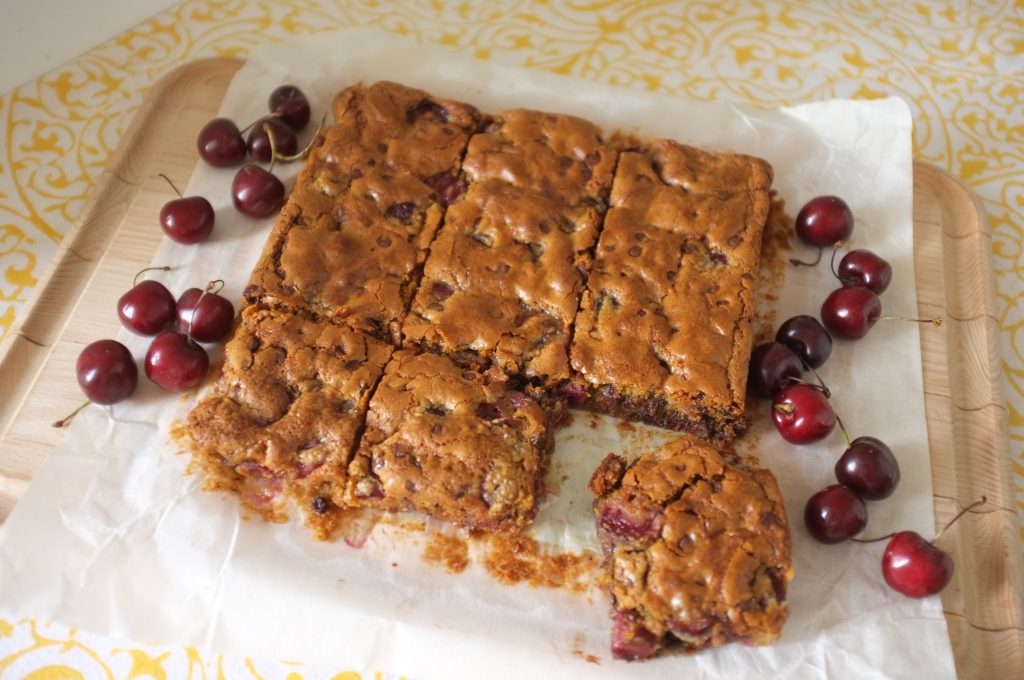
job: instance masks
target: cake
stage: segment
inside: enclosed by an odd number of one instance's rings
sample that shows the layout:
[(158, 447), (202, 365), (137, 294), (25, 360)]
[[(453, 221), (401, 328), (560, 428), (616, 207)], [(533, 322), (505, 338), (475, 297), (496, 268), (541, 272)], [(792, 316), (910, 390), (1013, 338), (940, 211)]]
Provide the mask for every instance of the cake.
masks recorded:
[(571, 362), (576, 374), (571, 390), (578, 406), (669, 429), (689, 431), (709, 441), (728, 442), (744, 430), (746, 377), (752, 342), (750, 323), (754, 311), (761, 239), (770, 206), (771, 167), (761, 159), (733, 154), (714, 154), (666, 140), (622, 151), (616, 171), (609, 208), (597, 245), (594, 262), (576, 321)]
[(570, 378), (568, 347), (592, 251), (608, 197), (617, 153), (602, 140), (600, 132), (592, 123), (570, 116), (514, 109), (497, 115), (486, 131), (472, 136), (462, 168), (469, 184), (465, 196), (449, 208), (445, 222), (430, 249), (421, 286), (402, 330), (406, 342), (454, 357), (466, 364), (484, 368), (495, 366), (508, 375), (545, 388), (557, 386)]
[(445, 356), (399, 349), (390, 361), (370, 404), (362, 440), (350, 466), (345, 502), (351, 506), (397, 511), (416, 511), (472, 529), (517, 529), (525, 527), (535, 515), (544, 468), (553, 440), (545, 410), (523, 393), (508, 387), (501, 377), (461, 367)]
[(605, 553), (605, 569), (613, 606), (612, 652), (615, 657), (628, 660), (643, 659), (674, 650), (692, 652), (737, 641), (755, 645), (769, 644), (778, 638), (789, 611), (785, 595), (792, 576), (789, 532), (785, 511), (776, 481), (769, 471), (755, 468), (732, 453), (683, 437), (628, 464), (620, 455), (609, 454), (596, 469), (590, 482), (599, 537)]

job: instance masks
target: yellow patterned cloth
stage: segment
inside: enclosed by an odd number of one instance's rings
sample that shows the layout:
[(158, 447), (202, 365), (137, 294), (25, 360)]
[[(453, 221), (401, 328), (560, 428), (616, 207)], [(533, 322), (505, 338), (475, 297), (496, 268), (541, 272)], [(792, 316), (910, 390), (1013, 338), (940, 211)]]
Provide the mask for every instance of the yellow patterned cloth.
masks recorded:
[[(902, 97), (913, 109), (915, 156), (940, 166), (963, 181), (981, 197), (990, 216), (1013, 457), (1020, 499), (1024, 495), (1024, 0), (938, 3), (862, 0), (840, 3), (807, 1), (571, 2), (504, 0), (497, 2), (330, 2), (326, 0), (184, 2), (0, 99), (4, 135), (0, 142), (0, 337), (7, 333), (129, 124), (152, 82), (185, 61), (212, 56), (244, 56), (256, 45), (343, 27), (370, 26), (404, 35), (417, 42), (449, 45), (477, 57), (634, 87), (768, 107), (829, 98)], [(383, 677), (375, 672), (317, 668), (301, 664), (230, 658), (191, 648), (152, 648), (72, 631), (53, 623), (0, 621), (0, 677), (45, 680), (84, 678), (330, 678), (341, 680)]]

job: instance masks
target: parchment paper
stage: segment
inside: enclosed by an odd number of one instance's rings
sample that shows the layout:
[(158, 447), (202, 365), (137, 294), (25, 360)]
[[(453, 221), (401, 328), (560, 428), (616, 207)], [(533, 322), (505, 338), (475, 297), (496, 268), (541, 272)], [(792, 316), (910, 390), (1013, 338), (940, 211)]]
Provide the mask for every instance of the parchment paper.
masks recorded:
[[(766, 649), (731, 646), (697, 655), (630, 664), (610, 659), (608, 603), (600, 591), (578, 596), (555, 589), (500, 586), (476, 566), (457, 576), (421, 562), (422, 545), (400, 531), (379, 526), (362, 549), (313, 541), (297, 520), (283, 526), (241, 520), (233, 499), (199, 491), (200, 479), (183, 476), (187, 457), (177, 454), (168, 429), (194, 402), (161, 393), (142, 378), (136, 399), (107, 409), (91, 408), (80, 414), (0, 532), (0, 613), (41, 618), (146, 642), (205, 646), (224, 653), (316, 662), (432, 678), (511, 677), (753, 677), (941, 678), (955, 674), (940, 599), (910, 600), (886, 588), (879, 567), (883, 544), (817, 545), (802, 526), (803, 504), (812, 493), (833, 481), (832, 466), (844, 447), (838, 431), (822, 445), (794, 448), (773, 432), (765, 404), (752, 404), (756, 425), (745, 442), (779, 478), (793, 530), (792, 616), (779, 643)], [(886, 313), (913, 315), (911, 118), (900, 99), (821, 102), (770, 112), (663, 96), (499, 66), (453, 52), (419, 47), (394, 35), (359, 31), (316, 36), (256, 53), (231, 84), (221, 113), (245, 123), (265, 114), (266, 97), (276, 85), (292, 81), (311, 95), (316, 119), (334, 92), (357, 80), (391, 79), (471, 102), (487, 112), (520, 105), (582, 115), (605, 127), (763, 156), (775, 166), (775, 187), (793, 212), (815, 194), (842, 195), (857, 215), (853, 245), (871, 248), (893, 264), (895, 281), (882, 298)], [(902, 485), (891, 499), (869, 504), (870, 536), (906, 528), (934, 534), (917, 324), (880, 322), (862, 342), (839, 342), (822, 375), (834, 390), (833, 402), (854, 435), (874, 435), (890, 444), (902, 466)], [(240, 217), (229, 205), (232, 172), (199, 165), (186, 192), (208, 196), (217, 210), (215, 237), (197, 248), (164, 241), (153, 261), (183, 264), (161, 278), (175, 293), (218, 277), (228, 281), (224, 294), (237, 302), (272, 221)], [(575, 550), (596, 547), (585, 480), (607, 451), (653, 447), (664, 434), (624, 435), (609, 418), (595, 429), (584, 415), (559, 434), (553, 473), (569, 475), (556, 498), (543, 508), (534, 531), (539, 538)], [(823, 266), (788, 270), (777, 317), (816, 312), (835, 281)], [(141, 358), (148, 341), (123, 332), (121, 339)], [(290, 179), (298, 167), (280, 169)]]

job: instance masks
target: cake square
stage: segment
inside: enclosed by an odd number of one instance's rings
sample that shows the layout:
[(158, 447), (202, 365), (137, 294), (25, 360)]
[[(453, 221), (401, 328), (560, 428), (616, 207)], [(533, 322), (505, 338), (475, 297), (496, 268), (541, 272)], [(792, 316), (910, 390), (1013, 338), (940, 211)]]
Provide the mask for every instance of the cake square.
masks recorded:
[(755, 468), (735, 454), (683, 437), (628, 464), (619, 455), (609, 454), (591, 477), (590, 487), (596, 498), (594, 507), (613, 607), (612, 655), (629, 660), (648, 658), (672, 650), (691, 652), (736, 641), (759, 645), (777, 641), (789, 612), (785, 594), (792, 576), (789, 532), (783, 502), (775, 479), (768, 470)]
[(569, 378), (568, 344), (601, 214), (592, 206), (567, 207), (558, 200), (541, 196), (500, 180), (488, 179), (471, 184), (465, 196), (448, 209), (445, 223), (433, 245), (425, 267), (422, 282), (402, 329), (407, 342), (459, 358), (461, 363), (481, 368), (496, 366), (508, 375), (522, 377), (538, 385), (551, 386)]
[(274, 227), (246, 289), (246, 301), (289, 306), (347, 320), (354, 327), (395, 344), (400, 343), (400, 325), (417, 284), (427, 248), (443, 218), (445, 207), (466, 189), (458, 171), (470, 136), (484, 121), (473, 106), (436, 98), (422, 91), (384, 82), (367, 87), (357, 85), (340, 93), (333, 104), (339, 121), (326, 130), (319, 145), (313, 149)]
[(350, 465), (344, 504), (393, 511), (415, 511), (473, 529), (497, 530), (523, 528), (536, 513), (544, 466), (553, 441), (546, 414), (534, 400), (506, 385), (503, 377), (460, 367), (445, 356), (400, 349), (393, 355), (371, 401), (361, 442)]
[(313, 511), (322, 514), (329, 509), (330, 486), (343, 481), (364, 418), (370, 395), (392, 351), (390, 346), (339, 323), (266, 307), (248, 307), (226, 348), (222, 377), (188, 415), (185, 432), (194, 460), (218, 486), (237, 492), (247, 504), (257, 508), (274, 504), (282, 492), (300, 492), (307, 495)]
[(712, 441), (728, 441), (744, 430), (745, 383), (752, 340), (750, 323), (754, 310), (761, 240), (770, 204), (770, 167), (762, 160), (733, 154), (714, 155), (667, 141), (621, 153), (608, 210), (575, 326), (571, 352), (572, 366), (577, 373), (571, 388), (578, 405), (669, 429), (686, 430)]

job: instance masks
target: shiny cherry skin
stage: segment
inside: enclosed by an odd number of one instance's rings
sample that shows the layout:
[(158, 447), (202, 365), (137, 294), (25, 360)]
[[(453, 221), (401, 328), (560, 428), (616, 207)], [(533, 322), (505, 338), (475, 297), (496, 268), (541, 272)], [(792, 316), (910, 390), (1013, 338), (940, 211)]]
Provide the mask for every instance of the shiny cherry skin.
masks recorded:
[(893, 493), (900, 480), (900, 469), (897, 461), (891, 450), (886, 444), (874, 437), (864, 436), (854, 439), (836, 463), (835, 472), (837, 481), (853, 490), (860, 497), (867, 500), (878, 500), (886, 498)]
[(772, 418), (777, 429), (784, 439), (790, 443), (800, 445), (813, 443), (822, 440), (832, 432), (837, 423), (837, 417), (830, 403), (821, 390), (813, 386), (799, 383), (785, 387), (774, 396), (772, 404)]
[(786, 320), (779, 328), (776, 335), (776, 341), (786, 346), (805, 363), (813, 368), (820, 368), (828, 359), (832, 351), (833, 344), (832, 337), (817, 319), (809, 315), (798, 315)]
[(267, 162), (271, 160), (272, 151), (269, 134), (273, 134), (274, 142), (274, 147), (278, 156), (284, 155), (289, 156), (296, 154), (298, 143), (295, 134), (289, 126), (280, 120), (273, 118), (265, 118), (254, 125), (249, 134), (247, 144), (249, 154), (255, 161)]
[(846, 487), (836, 484), (827, 487), (811, 496), (806, 505), (804, 515), (805, 525), (811, 535), (820, 542), (828, 544), (835, 544), (846, 540), (861, 532), (867, 524), (867, 510), (864, 501)]
[(161, 226), (166, 235), (179, 243), (188, 244), (200, 243), (208, 238), (214, 227), (215, 215), (213, 207), (206, 198), (199, 196), (190, 196), (171, 200), (162, 207), (159, 216)]
[(753, 393), (766, 398), (772, 397), (793, 379), (799, 379), (804, 374), (804, 367), (799, 358), (787, 347), (778, 342), (768, 342), (757, 346), (751, 354), (748, 376), (748, 385)]
[(204, 295), (200, 288), (189, 288), (178, 297), (177, 306), (178, 330), (192, 337), (196, 341), (205, 343), (216, 342), (226, 337), (232, 327), (234, 319), (234, 307), (228, 299), (216, 293), (208, 292)]
[(153, 340), (147, 352), (144, 364), (145, 372), (150, 381), (168, 392), (179, 392), (195, 388), (201, 384), (209, 369), (209, 359), (205, 350), (198, 344), (191, 340), (184, 334), (174, 331), (166, 331)]
[(893, 535), (886, 547), (882, 560), (882, 570), (884, 578), (888, 585), (901, 594), (914, 598), (921, 598), (939, 593), (949, 584), (954, 572), (954, 562), (949, 554), (927, 541), (914, 531), (902, 531)]
[(83, 392), (90, 401), (100, 404), (113, 404), (124, 400), (131, 396), (136, 388), (138, 379), (138, 371), (135, 361), (127, 347), (113, 339), (103, 339), (89, 344), (80, 353), (76, 363), (76, 377)]
[(889, 286), (892, 276), (892, 267), (887, 261), (870, 251), (863, 249), (857, 249), (849, 252), (841, 259), (837, 268), (837, 275), (843, 286), (848, 287), (858, 286), (866, 288), (878, 295), (882, 294)]
[(799, 238), (810, 245), (825, 247), (848, 241), (853, 232), (854, 218), (849, 206), (841, 199), (835, 196), (826, 195), (813, 198), (800, 210), (795, 221), (795, 229)]
[(269, 97), (268, 105), (270, 112), (283, 121), (294, 131), (299, 132), (308, 124), (311, 114), (310, 104), (305, 94), (297, 87), (293, 85), (282, 85), (275, 89)]
[(825, 300), (821, 309), (821, 318), (828, 331), (834, 336), (849, 340), (856, 340), (864, 337), (875, 324), (881, 315), (882, 308), (880, 298), (869, 289), (861, 287), (845, 287), (834, 290)]
[(246, 143), (237, 125), (228, 118), (215, 118), (206, 124), (199, 133), (197, 143), (199, 155), (207, 163), (215, 167), (231, 167), (239, 165), (244, 162), (246, 154)]
[(173, 296), (163, 284), (153, 280), (144, 280), (134, 286), (120, 297), (117, 306), (118, 315), (123, 325), (130, 330), (140, 335), (149, 336), (155, 335), (168, 328), (175, 322), (176, 304)]
[(277, 211), (283, 203), (285, 198), (285, 188), (282, 182), (270, 172), (256, 165), (246, 165), (239, 169), (232, 182), (232, 192), (233, 204), (238, 211), (249, 216), (257, 218), (267, 217)]

